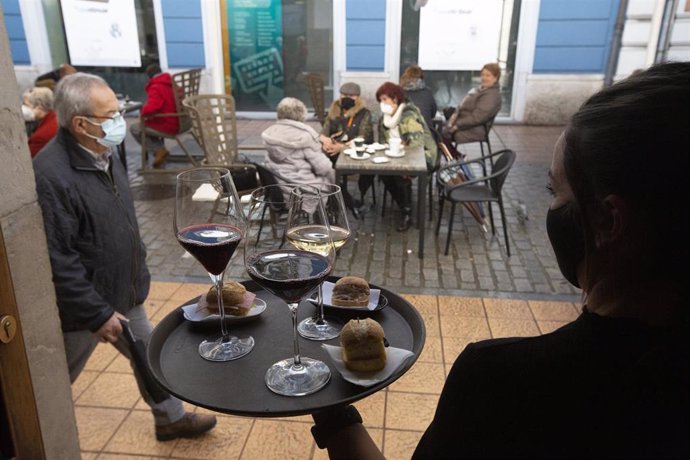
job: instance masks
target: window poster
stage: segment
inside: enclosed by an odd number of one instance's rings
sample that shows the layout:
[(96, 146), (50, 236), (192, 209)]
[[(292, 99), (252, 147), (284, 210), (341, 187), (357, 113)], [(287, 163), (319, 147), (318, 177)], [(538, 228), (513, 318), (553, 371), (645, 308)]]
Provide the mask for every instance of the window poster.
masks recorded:
[(497, 61), (502, 17), (503, 0), (431, 0), (420, 10), (419, 65), (426, 70), (479, 70), (485, 63)]
[(274, 109), (283, 96), (284, 70), (283, 65), (282, 11), (281, 0), (227, 0), (227, 18), (233, 95), (238, 101), (238, 106), (258, 110)]
[(71, 64), (79, 66), (141, 67), (141, 55), (134, 0), (60, 0), (65, 31)]

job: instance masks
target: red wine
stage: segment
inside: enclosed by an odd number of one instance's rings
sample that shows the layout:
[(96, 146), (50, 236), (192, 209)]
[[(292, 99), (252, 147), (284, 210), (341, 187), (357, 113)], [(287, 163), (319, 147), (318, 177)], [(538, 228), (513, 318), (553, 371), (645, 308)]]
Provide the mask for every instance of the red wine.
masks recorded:
[(180, 244), (201, 263), (208, 272), (213, 275), (220, 275), (225, 269), (240, 242), (243, 233), (236, 227), (230, 225), (220, 224), (203, 224), (191, 226), (184, 228), (177, 234), (177, 238)]
[(295, 303), (300, 301), (330, 274), (332, 266), (327, 258), (317, 253), (293, 249), (283, 249), (252, 255), (247, 261), (247, 270), (250, 277), (259, 284), (270, 292), (289, 303)]

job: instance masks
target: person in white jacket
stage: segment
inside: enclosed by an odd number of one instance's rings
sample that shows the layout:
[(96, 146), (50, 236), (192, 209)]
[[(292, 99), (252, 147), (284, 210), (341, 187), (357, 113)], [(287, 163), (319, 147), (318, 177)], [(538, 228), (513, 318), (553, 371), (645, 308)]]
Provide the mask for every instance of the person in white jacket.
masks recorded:
[(262, 133), (262, 139), (268, 153), (266, 167), (270, 170), (286, 179), (291, 183), (318, 185), (335, 183), (335, 173), (332, 163), (323, 153), (318, 133), (304, 122), (307, 116), (307, 108), (299, 99), (287, 97), (280, 101), (276, 109), (277, 113), (277, 122)]

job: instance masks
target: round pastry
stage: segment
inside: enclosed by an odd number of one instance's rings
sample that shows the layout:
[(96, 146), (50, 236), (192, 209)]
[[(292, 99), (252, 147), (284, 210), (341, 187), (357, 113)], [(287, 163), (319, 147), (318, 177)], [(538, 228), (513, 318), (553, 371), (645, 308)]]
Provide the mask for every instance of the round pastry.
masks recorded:
[(361, 278), (353, 276), (347, 276), (338, 280), (334, 285), (331, 298), (331, 304), (335, 306), (356, 307), (367, 306), (369, 303), (370, 290), (368, 282)]
[(342, 349), (342, 358), (347, 368), (353, 371), (360, 372), (367, 372), (378, 371), (384, 368), (386, 363), (386, 352), (384, 344), (384, 331), (380, 324), (371, 318), (351, 320), (342, 328), (340, 340)]
[[(241, 284), (235, 281), (225, 281), (222, 290), (223, 301), (226, 311), (231, 307), (236, 306), (242, 303), (247, 289)], [(215, 287), (212, 287), (207, 293), (206, 298), (209, 310), (216, 312), (220, 311), (219, 310), (217, 298), (217, 291)]]

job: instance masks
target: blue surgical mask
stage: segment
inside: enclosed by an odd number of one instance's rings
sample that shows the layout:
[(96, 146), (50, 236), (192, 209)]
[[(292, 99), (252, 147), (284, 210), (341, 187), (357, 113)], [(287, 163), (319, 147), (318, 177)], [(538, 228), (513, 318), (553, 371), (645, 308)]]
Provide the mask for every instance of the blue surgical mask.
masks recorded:
[(90, 120), (86, 117), (84, 117), (89, 123), (100, 126), (105, 134), (106, 135), (102, 138), (85, 133), (89, 138), (95, 139), (100, 144), (106, 147), (114, 147), (122, 143), (126, 136), (127, 128), (125, 120), (120, 114), (116, 114), (114, 117), (107, 120), (102, 123), (97, 123)]

